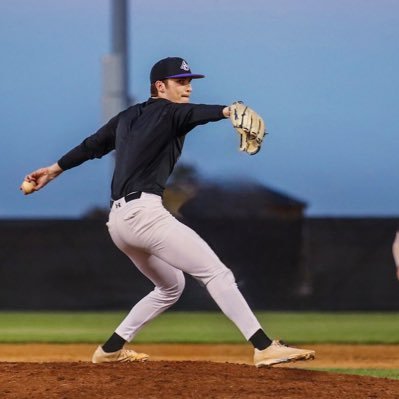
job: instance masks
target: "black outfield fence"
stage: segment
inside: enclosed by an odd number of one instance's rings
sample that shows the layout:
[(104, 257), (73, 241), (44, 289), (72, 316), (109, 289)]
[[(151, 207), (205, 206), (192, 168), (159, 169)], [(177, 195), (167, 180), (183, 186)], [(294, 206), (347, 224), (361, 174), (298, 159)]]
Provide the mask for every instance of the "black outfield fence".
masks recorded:
[[(391, 249), (399, 219), (391, 218), (308, 218), (295, 220), (230, 218), (210, 219), (193, 217), (185, 222), (203, 236), (228, 267), (232, 269), (240, 288), (253, 308), (261, 310), (399, 310), (399, 283), (396, 279)], [(128, 309), (152, 289), (152, 285), (113, 244), (103, 220), (1, 220), (0, 225), (1, 250), (0, 255), (0, 310), (95, 310)], [(204, 288), (188, 276), (185, 292), (174, 308), (181, 310), (210, 310), (216, 307)]]

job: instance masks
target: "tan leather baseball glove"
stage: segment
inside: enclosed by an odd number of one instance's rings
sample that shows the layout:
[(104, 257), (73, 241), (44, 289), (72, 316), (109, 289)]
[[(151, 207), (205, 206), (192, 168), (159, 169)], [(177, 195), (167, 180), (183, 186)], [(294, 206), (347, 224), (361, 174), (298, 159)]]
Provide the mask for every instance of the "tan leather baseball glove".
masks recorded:
[(238, 101), (229, 106), (230, 112), (230, 119), (234, 128), (240, 136), (240, 150), (246, 152), (251, 155), (253, 155), (260, 151), (261, 145), (266, 134), (267, 134), (265, 124), (261, 116), (260, 116), (253, 110), (240, 101)]

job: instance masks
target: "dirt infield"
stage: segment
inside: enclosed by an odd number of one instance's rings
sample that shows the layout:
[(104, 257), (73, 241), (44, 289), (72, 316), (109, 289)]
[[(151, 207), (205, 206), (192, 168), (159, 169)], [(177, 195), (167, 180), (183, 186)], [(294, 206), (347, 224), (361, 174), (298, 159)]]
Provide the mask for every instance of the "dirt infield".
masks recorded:
[(0, 399), (43, 398), (49, 399), (144, 398), (285, 398), (328, 398), (351, 399), (364, 398), (399, 399), (399, 381), (329, 373), (310, 370), (324, 367), (347, 368), (399, 368), (399, 346), (310, 345), (316, 351), (317, 359), (310, 362), (302, 362), (278, 366), (271, 369), (257, 369), (251, 365), (252, 351), (248, 345), (136, 345), (135, 349), (151, 354), (151, 361), (138, 364), (117, 364), (95, 365), (88, 362), (96, 345), (60, 345), (28, 344), (10, 345), (0, 344)]

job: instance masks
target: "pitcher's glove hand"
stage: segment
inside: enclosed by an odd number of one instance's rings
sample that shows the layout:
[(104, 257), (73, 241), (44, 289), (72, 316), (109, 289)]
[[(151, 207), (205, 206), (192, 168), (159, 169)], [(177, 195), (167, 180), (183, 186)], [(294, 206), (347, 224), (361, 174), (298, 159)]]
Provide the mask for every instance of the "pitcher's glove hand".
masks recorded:
[(265, 134), (267, 134), (265, 125), (263, 119), (253, 110), (240, 101), (234, 103), (229, 107), (230, 113), (230, 119), (234, 128), (240, 136), (240, 150), (252, 155), (256, 154), (260, 150)]

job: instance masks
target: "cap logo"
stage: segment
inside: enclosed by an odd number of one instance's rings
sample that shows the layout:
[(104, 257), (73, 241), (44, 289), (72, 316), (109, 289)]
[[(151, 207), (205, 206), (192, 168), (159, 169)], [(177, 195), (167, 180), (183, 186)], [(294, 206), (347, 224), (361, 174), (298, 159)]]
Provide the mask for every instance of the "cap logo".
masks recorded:
[(189, 66), (186, 62), (186, 61), (183, 60), (182, 65), (181, 63), (180, 69), (185, 70), (183, 71), (188, 71), (190, 70)]

